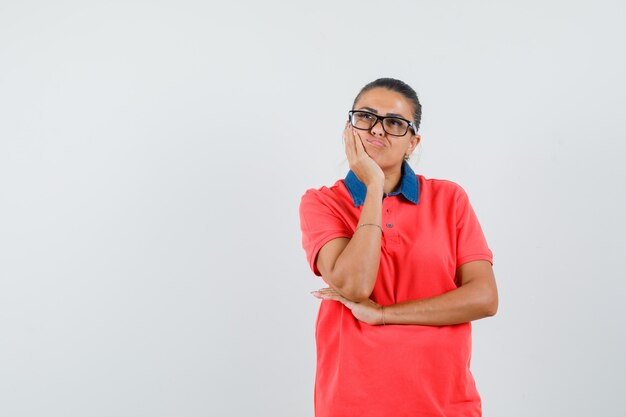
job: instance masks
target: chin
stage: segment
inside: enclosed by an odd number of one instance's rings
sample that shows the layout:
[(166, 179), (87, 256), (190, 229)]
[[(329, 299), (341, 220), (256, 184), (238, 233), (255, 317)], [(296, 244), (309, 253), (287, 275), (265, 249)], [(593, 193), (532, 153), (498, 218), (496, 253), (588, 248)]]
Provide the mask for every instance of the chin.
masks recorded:
[(401, 167), (402, 162), (394, 161), (390, 161), (385, 158), (373, 158), (374, 160), (381, 169), (385, 171), (386, 170), (392, 169), (397, 166), (400, 165)]
[(376, 163), (382, 170), (386, 170), (391, 169), (397, 166), (401, 166), (404, 159), (402, 158), (399, 160), (392, 160), (387, 152), (385, 152), (385, 149), (371, 148), (369, 149), (365, 148), (366, 152)]
[(384, 171), (391, 170), (389, 169), (401, 168), (404, 161), (404, 158), (398, 161), (398, 160), (391, 161), (385, 158), (386, 159), (376, 159), (372, 158), (380, 168)]

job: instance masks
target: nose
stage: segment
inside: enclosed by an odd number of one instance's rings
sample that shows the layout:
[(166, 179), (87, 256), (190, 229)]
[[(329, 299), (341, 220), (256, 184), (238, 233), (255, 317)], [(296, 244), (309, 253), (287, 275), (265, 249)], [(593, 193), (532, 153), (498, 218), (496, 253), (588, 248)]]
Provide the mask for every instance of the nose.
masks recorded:
[(382, 125), (382, 121), (378, 118), (375, 123), (370, 129), (371, 134), (375, 136), (383, 136), (385, 132)]

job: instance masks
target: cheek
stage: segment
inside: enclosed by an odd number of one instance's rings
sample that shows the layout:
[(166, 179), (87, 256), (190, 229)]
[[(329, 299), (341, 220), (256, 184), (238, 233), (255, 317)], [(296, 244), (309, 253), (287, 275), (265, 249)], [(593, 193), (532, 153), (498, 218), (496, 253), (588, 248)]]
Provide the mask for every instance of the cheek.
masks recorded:
[(392, 146), (393, 153), (396, 154), (404, 156), (407, 152), (410, 152), (411, 148), (411, 144), (406, 142), (401, 142), (403, 143), (397, 143)]
[(405, 152), (412, 152), (415, 148), (417, 145), (418, 144), (410, 140), (405, 147)]

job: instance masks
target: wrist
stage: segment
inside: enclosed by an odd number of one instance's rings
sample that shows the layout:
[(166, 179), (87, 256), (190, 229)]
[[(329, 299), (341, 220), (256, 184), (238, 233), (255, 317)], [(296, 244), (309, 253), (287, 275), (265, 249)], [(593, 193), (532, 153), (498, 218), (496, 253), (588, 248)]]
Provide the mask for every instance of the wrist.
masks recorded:
[(384, 181), (374, 180), (366, 184), (367, 192), (367, 193), (371, 193), (371, 192), (383, 194), (384, 186)]

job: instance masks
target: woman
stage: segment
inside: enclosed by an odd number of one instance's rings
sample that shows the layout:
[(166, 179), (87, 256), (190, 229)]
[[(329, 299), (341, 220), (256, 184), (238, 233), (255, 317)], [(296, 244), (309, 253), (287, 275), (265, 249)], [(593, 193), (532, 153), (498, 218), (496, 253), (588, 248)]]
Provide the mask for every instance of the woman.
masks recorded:
[(418, 130), (422, 108), (414, 90), (400, 80), (381, 78), (365, 86), (357, 96), (344, 131), (345, 152), (350, 166), (348, 175), (330, 187), (308, 190), (301, 199), (300, 215), (304, 249), (313, 272), (322, 277), (328, 287), (312, 293), (322, 299), (316, 323), (317, 363), (315, 387), (315, 417), (391, 417), (414, 416), (468, 417), (481, 416), (481, 400), (469, 368), (471, 355), (471, 321), (494, 315), (497, 309), (498, 297), (492, 266), (493, 257), (465, 191), (453, 182), (416, 175), (406, 161), (421, 140)]

